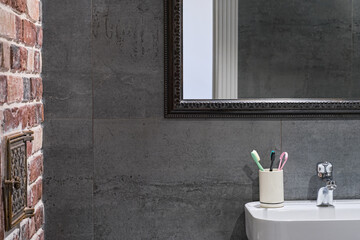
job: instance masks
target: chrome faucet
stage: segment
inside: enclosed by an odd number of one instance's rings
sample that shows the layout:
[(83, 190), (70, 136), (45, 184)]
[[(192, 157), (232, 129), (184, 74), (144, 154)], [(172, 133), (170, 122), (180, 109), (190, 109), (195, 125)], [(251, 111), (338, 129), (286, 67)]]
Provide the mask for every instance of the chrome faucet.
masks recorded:
[(326, 161), (327, 162), (322, 162), (317, 164), (317, 173), (319, 178), (326, 182), (326, 186), (319, 189), (317, 199), (317, 206), (332, 206), (333, 204), (333, 190), (335, 190), (337, 186), (332, 176), (333, 171), (333, 167), (331, 163)]

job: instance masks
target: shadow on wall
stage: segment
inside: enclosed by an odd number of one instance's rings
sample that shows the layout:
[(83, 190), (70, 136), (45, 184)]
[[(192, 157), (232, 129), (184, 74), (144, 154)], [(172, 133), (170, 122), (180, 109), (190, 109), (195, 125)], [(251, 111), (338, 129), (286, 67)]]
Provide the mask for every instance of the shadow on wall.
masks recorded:
[(245, 216), (244, 207), (242, 210), (242, 213), (238, 218), (235, 224), (232, 234), (230, 238), (230, 240), (248, 240), (245, 233)]
[[(240, 212), (242, 212), (241, 213), (236, 222), (230, 238), (230, 240), (248, 240), (245, 233), (246, 232), (245, 225), (245, 210), (243, 206)], [(258, 172), (248, 165), (243, 166), (243, 170), (248, 178), (252, 183), (252, 196), (251, 201), (258, 201), (259, 199), (259, 181)], [(247, 202), (244, 202), (243, 204), (243, 205)]]
[(252, 201), (259, 201), (259, 175), (257, 171), (254, 171), (254, 168), (249, 166), (248, 164), (243, 167), (243, 170), (248, 178), (251, 180), (252, 184)]

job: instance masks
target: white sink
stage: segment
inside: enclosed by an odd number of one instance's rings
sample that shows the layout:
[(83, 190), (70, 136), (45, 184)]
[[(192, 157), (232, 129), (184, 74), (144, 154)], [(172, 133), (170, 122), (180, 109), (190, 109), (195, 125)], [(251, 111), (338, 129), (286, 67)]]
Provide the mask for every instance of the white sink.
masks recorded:
[(246, 229), (246, 233), (249, 240), (317, 240), (321, 239), (328, 240), (360, 240), (360, 200), (334, 200), (334, 207), (316, 207), (316, 201), (286, 201), (283, 208), (271, 209), (260, 208), (260, 202), (253, 202), (245, 204)]

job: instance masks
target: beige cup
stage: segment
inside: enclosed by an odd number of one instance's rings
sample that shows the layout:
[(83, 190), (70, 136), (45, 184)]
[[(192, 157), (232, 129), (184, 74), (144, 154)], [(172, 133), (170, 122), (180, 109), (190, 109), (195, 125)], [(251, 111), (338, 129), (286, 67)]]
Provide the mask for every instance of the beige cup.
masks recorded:
[(259, 180), (260, 202), (260, 206), (266, 208), (278, 208), (283, 207), (284, 199), (284, 191), (283, 174), (283, 170), (278, 171), (277, 169), (273, 169), (272, 173), (271, 171), (270, 173), (269, 169), (263, 169), (266, 171), (259, 171)]

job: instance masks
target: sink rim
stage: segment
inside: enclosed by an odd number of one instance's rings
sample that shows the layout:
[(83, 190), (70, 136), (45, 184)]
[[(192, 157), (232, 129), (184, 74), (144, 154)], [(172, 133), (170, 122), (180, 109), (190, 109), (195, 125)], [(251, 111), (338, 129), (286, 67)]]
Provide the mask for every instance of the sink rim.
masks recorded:
[[(353, 205), (359, 205), (355, 208), (360, 210), (360, 199), (347, 199), (343, 200), (334, 200), (334, 206), (322, 207), (316, 206), (316, 201), (312, 200), (300, 200), (284, 201), (284, 208), (260, 208), (260, 201), (246, 203), (245, 206), (246, 212), (251, 215), (252, 218), (259, 221), (272, 222), (333, 222), (360, 221), (360, 215), (356, 218), (352, 218), (348, 219), (344, 218), (331, 218), (327, 219), (319, 218), (310, 218), (296, 219), (295, 217), (291, 218), (283, 218), (285, 219), (277, 218), (272, 218), (261, 216), (259, 215), (268, 212), (275, 212), (273, 213), (282, 212), (288, 212), (295, 211), (300, 212), (306, 210), (315, 211), (314, 213), (322, 211), (326, 211), (326, 209), (340, 209), (338, 210), (344, 209), (349, 210), (355, 206)], [(304, 209), (297, 209), (296, 206), (304, 206)], [(259, 213), (256, 216), (255, 213)]]

